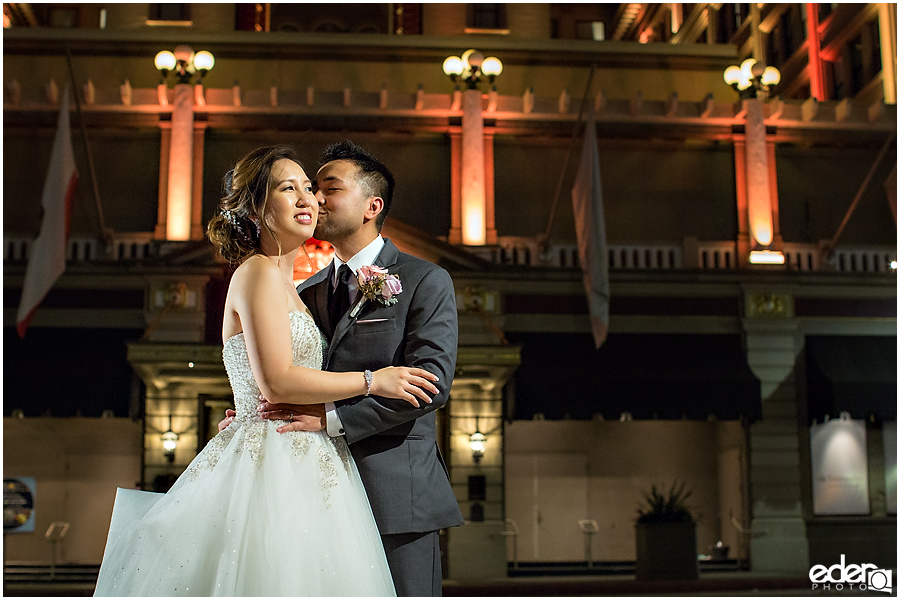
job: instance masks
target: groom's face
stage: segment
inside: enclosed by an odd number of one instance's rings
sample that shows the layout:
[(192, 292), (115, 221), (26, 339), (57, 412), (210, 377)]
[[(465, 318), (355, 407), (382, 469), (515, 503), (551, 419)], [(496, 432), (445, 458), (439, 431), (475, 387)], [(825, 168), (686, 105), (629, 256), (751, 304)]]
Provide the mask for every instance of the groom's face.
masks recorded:
[(319, 217), (315, 232), (315, 238), (333, 243), (353, 235), (362, 227), (368, 199), (357, 178), (358, 167), (351, 162), (344, 160), (337, 160), (325, 164), (319, 170), (316, 177), (316, 198), (319, 204)]

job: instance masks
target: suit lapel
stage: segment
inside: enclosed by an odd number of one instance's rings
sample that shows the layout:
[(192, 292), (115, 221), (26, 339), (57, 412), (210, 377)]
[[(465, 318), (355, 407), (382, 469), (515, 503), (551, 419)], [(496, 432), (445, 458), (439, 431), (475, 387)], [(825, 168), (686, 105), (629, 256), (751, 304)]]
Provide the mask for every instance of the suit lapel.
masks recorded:
[(334, 268), (332, 263), (312, 277), (310, 282), (298, 285), (298, 293), (310, 311), (318, 328), (330, 339), (333, 333), (330, 328), (330, 323), (328, 310), (329, 302), (330, 281)]
[[(351, 305), (351, 309), (346, 312), (338, 323), (332, 336), (325, 362), (326, 368), (330, 362), (331, 358), (340, 342), (358, 316), (359, 314), (352, 318), (350, 316), (352, 309), (358, 301), (361, 294), (357, 291), (357, 297)], [(388, 268), (395, 264), (399, 251), (393, 243), (385, 237), (385, 243), (381, 251), (375, 261), (375, 265), (384, 268)]]
[(395, 245), (387, 238), (385, 238), (385, 243), (381, 251), (375, 261), (376, 266), (388, 269), (396, 263), (399, 253), (399, 251)]

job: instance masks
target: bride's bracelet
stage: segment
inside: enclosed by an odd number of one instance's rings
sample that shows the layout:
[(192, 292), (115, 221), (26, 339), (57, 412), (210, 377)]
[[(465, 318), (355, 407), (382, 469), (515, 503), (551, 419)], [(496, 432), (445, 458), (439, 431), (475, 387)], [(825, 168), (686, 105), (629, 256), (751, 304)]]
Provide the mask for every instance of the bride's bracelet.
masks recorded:
[(365, 396), (367, 397), (370, 396), (370, 392), (373, 381), (373, 374), (371, 370), (366, 369), (364, 372), (364, 376), (366, 388)]

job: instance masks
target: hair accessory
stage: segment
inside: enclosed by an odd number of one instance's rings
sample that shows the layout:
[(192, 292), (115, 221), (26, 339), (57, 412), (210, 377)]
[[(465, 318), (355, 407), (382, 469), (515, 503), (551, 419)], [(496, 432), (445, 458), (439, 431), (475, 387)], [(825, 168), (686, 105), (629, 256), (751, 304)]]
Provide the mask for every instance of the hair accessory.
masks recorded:
[(222, 215), (235, 227), (239, 226), (238, 218), (236, 214), (231, 210), (227, 209), (222, 211)]

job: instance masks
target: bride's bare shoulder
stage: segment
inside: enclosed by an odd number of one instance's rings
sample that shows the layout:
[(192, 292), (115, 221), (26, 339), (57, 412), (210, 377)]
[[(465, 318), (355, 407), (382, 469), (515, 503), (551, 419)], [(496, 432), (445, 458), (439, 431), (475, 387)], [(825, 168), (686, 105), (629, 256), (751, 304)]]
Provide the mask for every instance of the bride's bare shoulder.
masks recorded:
[(266, 279), (279, 275), (279, 269), (273, 262), (260, 255), (256, 255), (248, 258), (237, 268), (231, 278), (255, 280), (260, 279)]
[(281, 289), (282, 285), (282, 276), (279, 269), (275, 264), (261, 256), (254, 256), (245, 260), (233, 273), (229, 287), (229, 294), (243, 296), (263, 294), (267, 295)]

